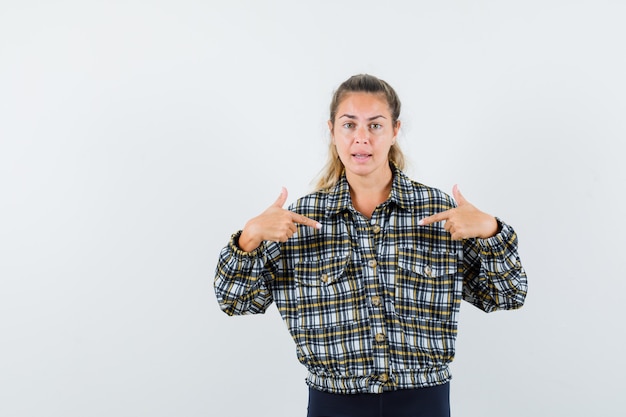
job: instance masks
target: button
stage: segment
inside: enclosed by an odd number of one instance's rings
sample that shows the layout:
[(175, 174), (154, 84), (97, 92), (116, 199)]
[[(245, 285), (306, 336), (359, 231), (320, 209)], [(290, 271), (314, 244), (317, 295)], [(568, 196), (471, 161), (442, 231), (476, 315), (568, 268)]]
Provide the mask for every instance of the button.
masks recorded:
[(375, 268), (377, 265), (377, 261), (373, 259), (368, 261), (368, 266), (372, 268)]
[(329, 280), (329, 278), (327, 274), (323, 274), (321, 277), (321, 281), (325, 283), (327, 283)]
[(378, 307), (381, 305), (381, 297), (379, 296), (372, 296), (371, 301), (373, 306)]
[(386, 383), (389, 379), (389, 375), (385, 373), (379, 375), (378, 380), (384, 383)]
[(423, 270), (425, 275), (429, 277), (433, 276), (432, 275), (432, 269), (430, 265), (426, 265)]
[(376, 234), (380, 233), (381, 229), (381, 227), (377, 224), (375, 224), (372, 229), (373, 233)]
[(375, 338), (376, 342), (384, 342), (386, 339), (384, 334), (383, 333), (379, 333), (375, 335)]

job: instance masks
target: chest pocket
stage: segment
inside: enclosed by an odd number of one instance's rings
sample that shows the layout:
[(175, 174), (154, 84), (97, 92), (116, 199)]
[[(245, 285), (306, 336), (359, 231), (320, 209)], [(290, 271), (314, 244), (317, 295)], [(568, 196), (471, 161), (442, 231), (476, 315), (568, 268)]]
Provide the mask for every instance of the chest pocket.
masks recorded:
[(365, 311), (365, 296), (363, 288), (349, 264), (349, 256), (339, 258), (324, 258), (312, 261), (302, 261), (295, 266), (294, 274), (296, 283), (297, 307), (300, 326), (306, 329), (316, 329), (353, 324), (364, 319)]
[(399, 248), (395, 292), (395, 310), (398, 315), (407, 317), (446, 321), (452, 318), (454, 311), (460, 302), (460, 295), (461, 279), (457, 278), (458, 260), (456, 253), (440, 252), (414, 248)]

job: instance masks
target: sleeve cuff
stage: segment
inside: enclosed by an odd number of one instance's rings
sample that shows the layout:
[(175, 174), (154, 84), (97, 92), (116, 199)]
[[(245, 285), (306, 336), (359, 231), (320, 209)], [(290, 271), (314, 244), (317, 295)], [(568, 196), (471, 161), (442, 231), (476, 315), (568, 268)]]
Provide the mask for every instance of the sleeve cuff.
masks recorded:
[(496, 219), (498, 226), (498, 232), (494, 236), (484, 239), (477, 239), (483, 248), (498, 249), (503, 249), (507, 242), (508, 242), (515, 238), (515, 233), (511, 226), (503, 222), (500, 218), (496, 217)]
[(229, 244), (230, 248), (236, 255), (246, 257), (257, 257), (264, 251), (265, 247), (265, 242), (263, 242), (256, 248), (252, 252), (247, 252), (243, 250), (239, 247), (238, 242), (240, 236), (243, 230), (239, 230), (238, 232), (234, 233), (231, 237)]

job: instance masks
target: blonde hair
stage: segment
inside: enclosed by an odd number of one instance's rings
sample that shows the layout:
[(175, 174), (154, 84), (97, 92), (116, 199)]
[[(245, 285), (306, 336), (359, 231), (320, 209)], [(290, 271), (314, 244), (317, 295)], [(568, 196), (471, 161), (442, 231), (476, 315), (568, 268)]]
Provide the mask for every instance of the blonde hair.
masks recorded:
[[(337, 109), (346, 94), (357, 92), (364, 92), (374, 94), (379, 94), (385, 97), (391, 113), (393, 125), (397, 124), (400, 115), (401, 103), (398, 96), (395, 91), (387, 82), (369, 74), (359, 74), (351, 77), (342, 83), (335, 91), (332, 98), (330, 106), (330, 122), (334, 125)], [(338, 182), (342, 175), (345, 167), (339, 158), (335, 145), (330, 140), (327, 160), (316, 182), (315, 189), (325, 191), (333, 187)], [(404, 169), (405, 163), (405, 157), (397, 142), (390, 149), (388, 156), (389, 161), (394, 164), (400, 169)]]

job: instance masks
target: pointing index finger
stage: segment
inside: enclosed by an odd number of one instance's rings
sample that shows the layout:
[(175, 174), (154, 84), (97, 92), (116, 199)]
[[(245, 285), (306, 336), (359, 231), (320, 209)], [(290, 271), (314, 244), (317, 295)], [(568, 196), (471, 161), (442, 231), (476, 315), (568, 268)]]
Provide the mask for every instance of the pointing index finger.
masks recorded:
[(419, 219), (418, 225), (422, 226), (427, 225), (448, 219), (450, 210), (446, 210), (448, 211), (441, 212), (424, 218), (420, 220)]
[(313, 227), (317, 229), (321, 229), (322, 228), (322, 224), (314, 220), (302, 215), (293, 212), (292, 217), (292, 221), (297, 224), (301, 224), (307, 226)]

